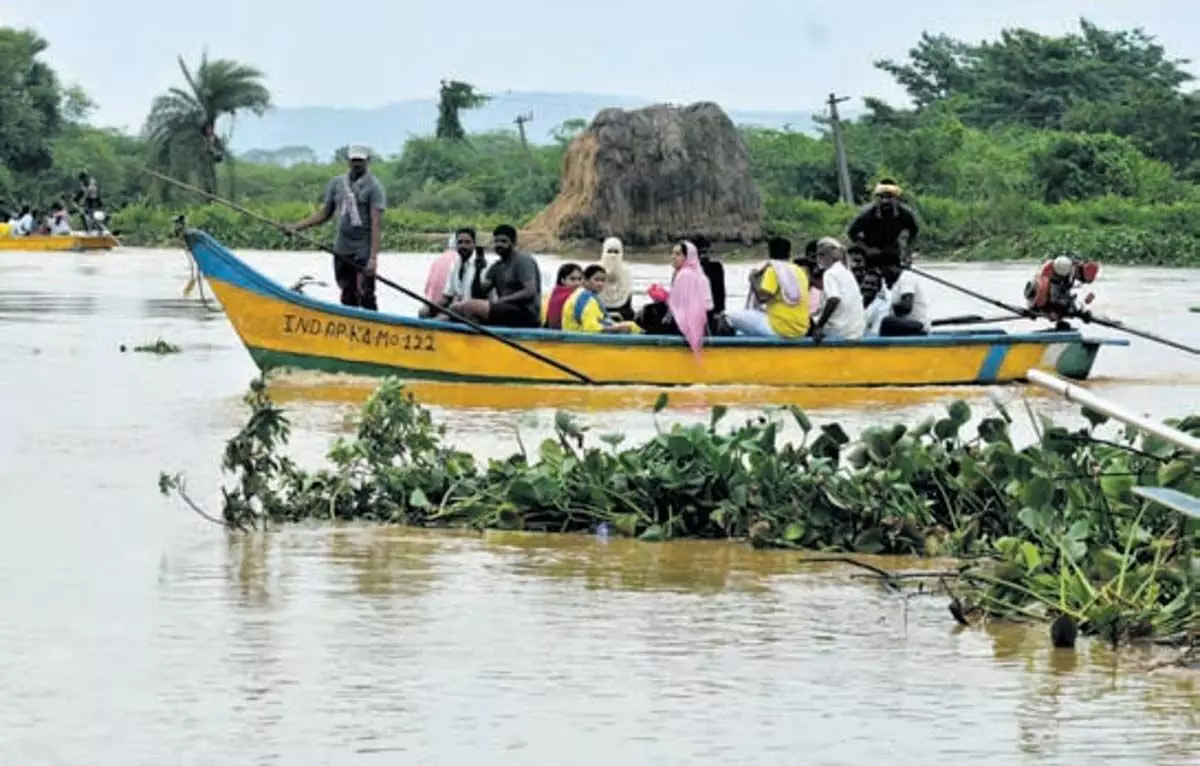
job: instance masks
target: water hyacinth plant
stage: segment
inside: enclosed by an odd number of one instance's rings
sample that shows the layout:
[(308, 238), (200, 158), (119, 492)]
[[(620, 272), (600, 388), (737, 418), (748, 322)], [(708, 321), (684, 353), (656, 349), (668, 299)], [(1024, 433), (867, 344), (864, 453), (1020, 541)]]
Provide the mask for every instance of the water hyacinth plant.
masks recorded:
[[(385, 380), (363, 406), (353, 438), (336, 440), (320, 470), (302, 470), (286, 456), (289, 422), (258, 380), (247, 396), (251, 418), (226, 446), (223, 467), (236, 481), (222, 492), (221, 523), (237, 531), (308, 520), (363, 520), (407, 525), (588, 533), (600, 527), (649, 541), (689, 538), (743, 539), (754, 545), (849, 553), (956, 556), (963, 562), (945, 584), (954, 593), (956, 618), (1052, 619), (1065, 614), (1086, 633), (1104, 634), (1117, 641), (1147, 636), (1180, 638), (1199, 632), (1194, 550), (1198, 532), (1187, 529), (1184, 517), (1134, 496), (1134, 485), (1166, 486), (1200, 495), (1198, 460), (1159, 439), (1117, 429), (1106, 437), (1104, 416), (1085, 410), (1089, 426), (1073, 431), (1042, 418), (1038, 441), (1019, 448), (1010, 437), (1011, 416), (1002, 406), (967, 433), (973, 412), (965, 401), (952, 402), (943, 416), (917, 424), (867, 428), (855, 441), (836, 422), (817, 426), (795, 406), (770, 410), (742, 424), (723, 428), (724, 407), (715, 407), (707, 424), (672, 425), (642, 444), (625, 446), (621, 435), (601, 435), (596, 441), (570, 413), (557, 412), (554, 433), (532, 452), (523, 445), (507, 459), (482, 461), (446, 442), (444, 428), (394, 380)], [(187, 496), (182, 475), (163, 475), (159, 479), (163, 493), (177, 492), (198, 511), (207, 514)], [(797, 443), (779, 438), (784, 417), (793, 420), (803, 436)], [(1189, 417), (1176, 427), (1200, 434), (1200, 417)], [(668, 404), (663, 394), (654, 412)]]

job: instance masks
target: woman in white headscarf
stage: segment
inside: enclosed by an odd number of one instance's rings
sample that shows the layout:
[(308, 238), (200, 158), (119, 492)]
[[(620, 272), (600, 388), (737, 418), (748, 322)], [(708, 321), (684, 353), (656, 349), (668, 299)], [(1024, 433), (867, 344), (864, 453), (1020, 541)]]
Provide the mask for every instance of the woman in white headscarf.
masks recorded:
[(623, 262), (623, 244), (618, 238), (610, 237), (604, 241), (600, 265), (606, 270), (607, 282), (599, 297), (608, 313), (619, 316), (623, 321), (630, 321), (635, 317), (632, 305), (632, 276), (630, 268)]

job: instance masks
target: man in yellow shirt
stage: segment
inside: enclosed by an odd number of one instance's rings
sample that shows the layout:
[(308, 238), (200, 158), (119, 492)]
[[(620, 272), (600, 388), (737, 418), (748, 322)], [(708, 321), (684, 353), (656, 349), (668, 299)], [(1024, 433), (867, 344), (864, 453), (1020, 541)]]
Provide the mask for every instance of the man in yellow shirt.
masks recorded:
[(608, 317), (598, 296), (607, 282), (607, 273), (600, 265), (591, 265), (584, 269), (583, 284), (563, 303), (561, 319), (563, 331), (574, 332), (635, 333), (642, 332), (634, 322), (615, 322)]
[(790, 262), (791, 242), (787, 238), (773, 237), (768, 242), (769, 262), (750, 274), (750, 291), (745, 309), (726, 313), (729, 324), (740, 334), (763, 337), (801, 338), (806, 336), (810, 324), (809, 307), (809, 286), (807, 274), (803, 269)]

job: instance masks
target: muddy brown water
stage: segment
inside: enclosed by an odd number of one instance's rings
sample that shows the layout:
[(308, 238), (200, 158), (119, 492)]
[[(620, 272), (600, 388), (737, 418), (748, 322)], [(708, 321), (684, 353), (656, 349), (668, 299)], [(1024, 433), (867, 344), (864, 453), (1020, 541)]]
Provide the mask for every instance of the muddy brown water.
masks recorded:
[[(585, 537), (447, 534), (387, 528), (291, 529), (267, 535), (229, 537), (155, 492), (159, 470), (185, 470), (195, 495), (215, 507), (221, 447), (245, 416), (239, 400), (255, 370), (224, 317), (180, 296), (189, 268), (178, 251), (121, 250), (103, 255), (0, 253), (0, 690), (0, 764), (513, 763), (963, 764), (1195, 763), (1200, 757), (1200, 693), (1194, 676), (1141, 671), (1149, 655), (1084, 643), (1076, 653), (1053, 653), (1041, 630), (956, 630), (941, 598), (896, 599), (841, 566), (805, 564), (794, 554), (707, 543), (642, 544)], [(593, 429), (642, 438), (654, 433), (653, 390), (592, 393), (576, 389), (479, 388), (416, 386), (460, 443), (483, 455), (507, 455), (515, 448), (514, 429), (544, 434), (556, 406), (578, 410)], [(1024, 412), (1019, 388), (989, 391), (678, 391), (660, 422), (704, 418), (712, 403), (732, 404), (736, 418), (766, 402), (802, 404), (817, 421), (837, 419), (853, 427), (923, 417), (961, 394), (983, 411), (991, 394)], [(1200, 410), (1200, 362), (1177, 352), (1140, 342), (1102, 352), (1093, 390), (1132, 408), (1163, 418)], [(1187, 312), (1200, 290), (1200, 271), (1108, 268), (1097, 291), (1113, 315), (1185, 342), (1200, 345), (1200, 317)], [(295, 419), (295, 454), (315, 461), (371, 387), (364, 382), (299, 375), (273, 384)], [(937, 265), (930, 270), (1003, 299), (1017, 300), (1029, 266)], [(313, 254), (246, 253), (248, 260), (284, 282), (309, 273), (328, 280), (328, 257)], [(419, 286), (431, 256), (385, 255), (382, 268), (395, 279)], [(931, 285), (938, 315), (995, 312), (967, 298)], [(160, 337), (182, 347), (182, 353), (162, 357), (118, 351)], [(665, 277), (665, 263), (636, 265), (638, 288)], [(1031, 393), (1031, 409), (1061, 415), (1073, 405)], [(412, 311), (406, 300), (382, 293), (384, 310)], [(744, 282), (745, 266), (730, 266), (730, 289)]]

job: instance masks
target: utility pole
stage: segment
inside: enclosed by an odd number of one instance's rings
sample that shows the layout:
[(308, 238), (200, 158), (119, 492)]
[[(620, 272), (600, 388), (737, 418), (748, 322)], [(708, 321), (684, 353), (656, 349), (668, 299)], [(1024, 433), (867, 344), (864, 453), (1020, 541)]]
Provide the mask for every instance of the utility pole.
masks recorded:
[(854, 205), (854, 198), (844, 140), (841, 128), (837, 104), (850, 100), (849, 96), (839, 98), (831, 92), (826, 103), (830, 111), (830, 118), (835, 148), (839, 190), (842, 201), (849, 205)]
[(523, 147), (528, 151), (527, 136), (526, 138), (525, 123), (533, 121), (533, 114), (531, 112), (526, 114), (520, 114), (514, 119), (514, 123), (517, 125), (520, 139)]

